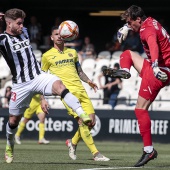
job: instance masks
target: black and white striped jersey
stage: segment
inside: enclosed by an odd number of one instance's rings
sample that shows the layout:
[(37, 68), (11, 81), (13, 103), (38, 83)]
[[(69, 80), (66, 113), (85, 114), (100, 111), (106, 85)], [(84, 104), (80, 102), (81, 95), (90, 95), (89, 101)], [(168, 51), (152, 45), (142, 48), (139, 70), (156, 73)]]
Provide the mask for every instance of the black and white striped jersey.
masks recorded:
[(0, 35), (0, 51), (5, 59), (10, 69), (13, 76), (12, 81), (13, 79), (13, 83), (21, 83), (26, 82), (31, 80), (42, 72), (41, 71), (40, 65), (36, 59), (31, 46), (28, 34), (27, 29), (24, 27), (21, 35), (15, 36), (9, 35), (9, 34), (5, 32), (1, 34)]

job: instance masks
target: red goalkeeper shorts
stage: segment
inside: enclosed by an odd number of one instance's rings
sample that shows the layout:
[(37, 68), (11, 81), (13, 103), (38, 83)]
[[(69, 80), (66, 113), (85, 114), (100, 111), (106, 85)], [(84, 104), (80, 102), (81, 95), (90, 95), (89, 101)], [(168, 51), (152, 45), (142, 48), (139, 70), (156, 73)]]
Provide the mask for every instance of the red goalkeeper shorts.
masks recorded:
[(163, 70), (162, 71), (166, 72), (168, 76), (168, 80), (165, 82), (163, 82), (157, 79), (154, 75), (153, 70), (151, 64), (151, 62), (145, 59), (143, 65), (140, 75), (141, 79), (142, 77), (141, 85), (139, 91), (139, 96), (140, 96), (146, 99), (147, 100), (154, 101), (154, 100), (161, 89), (162, 88), (167, 85), (170, 79), (170, 72)]

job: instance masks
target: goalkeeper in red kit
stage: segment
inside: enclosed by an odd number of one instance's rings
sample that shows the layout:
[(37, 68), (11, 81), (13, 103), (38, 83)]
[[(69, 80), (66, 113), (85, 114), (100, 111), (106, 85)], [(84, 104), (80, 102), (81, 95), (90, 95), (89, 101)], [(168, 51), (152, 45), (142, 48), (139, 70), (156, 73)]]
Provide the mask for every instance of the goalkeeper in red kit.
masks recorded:
[(143, 58), (134, 52), (127, 50), (123, 52), (120, 56), (120, 65), (121, 69), (117, 71), (113, 69), (109, 68), (103, 70), (103, 73), (111, 76), (112, 77), (118, 77), (128, 79), (130, 76), (130, 69), (132, 65), (137, 71), (142, 79), (138, 95), (137, 103), (135, 109), (135, 114), (138, 121), (141, 137), (142, 135), (143, 144), (144, 146), (142, 155), (138, 162), (133, 166), (139, 167), (144, 165), (151, 160), (157, 157), (158, 153), (154, 148), (152, 143), (151, 128), (151, 122), (148, 110), (149, 107), (155, 99), (161, 89), (169, 83), (170, 79), (170, 37), (166, 30), (162, 26), (157, 20), (151, 17), (147, 17), (141, 7), (136, 6), (132, 4), (121, 16), (122, 21), (123, 20), (127, 22), (123, 27), (118, 30), (117, 37), (120, 44), (125, 40), (129, 30), (139, 33), (141, 41), (143, 45), (144, 50), (148, 57), (148, 59)]

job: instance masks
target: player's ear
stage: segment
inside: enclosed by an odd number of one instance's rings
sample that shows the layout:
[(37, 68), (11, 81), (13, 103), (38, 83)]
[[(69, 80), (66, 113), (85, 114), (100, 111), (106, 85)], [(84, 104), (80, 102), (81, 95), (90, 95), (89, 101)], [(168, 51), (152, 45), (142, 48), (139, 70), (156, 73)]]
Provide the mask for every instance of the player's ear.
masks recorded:
[(11, 23), (9, 19), (6, 19), (6, 24), (9, 28), (11, 24)]
[(51, 39), (53, 42), (53, 37), (51, 35)]

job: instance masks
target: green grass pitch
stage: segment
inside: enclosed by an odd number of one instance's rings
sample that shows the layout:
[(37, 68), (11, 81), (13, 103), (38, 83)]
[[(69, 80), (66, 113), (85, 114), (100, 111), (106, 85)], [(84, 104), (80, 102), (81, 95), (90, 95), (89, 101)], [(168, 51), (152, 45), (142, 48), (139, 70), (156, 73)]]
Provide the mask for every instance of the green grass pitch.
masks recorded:
[[(105, 170), (133, 169), (133, 170), (142, 168), (134, 168), (133, 166), (140, 157), (142, 153), (142, 143), (131, 142), (99, 141), (95, 142), (97, 147), (100, 152), (111, 159), (109, 162), (94, 162), (92, 155), (88, 149), (82, 141), (79, 144), (77, 148), (77, 160), (74, 161), (69, 158), (68, 154), (68, 150), (65, 144), (65, 141), (53, 141), (48, 145), (41, 145), (37, 144), (37, 141), (33, 141), (23, 140), (21, 145), (15, 145), (14, 162), (11, 164), (6, 164), (4, 160), (5, 140), (0, 140), (0, 170)], [(170, 144), (163, 144), (155, 143), (154, 146), (158, 153), (158, 158), (151, 161), (141, 169), (160, 170), (170, 170)]]

